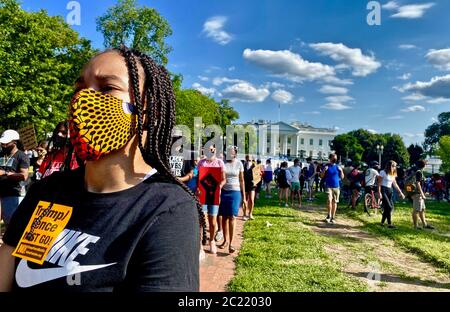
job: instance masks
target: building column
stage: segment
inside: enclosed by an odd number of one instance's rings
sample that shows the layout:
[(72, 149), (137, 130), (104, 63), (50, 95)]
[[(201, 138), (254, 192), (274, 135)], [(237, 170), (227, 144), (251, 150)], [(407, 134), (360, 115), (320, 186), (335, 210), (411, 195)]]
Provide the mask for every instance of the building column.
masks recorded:
[(287, 144), (288, 140), (288, 135), (285, 135), (284, 142), (283, 154), (286, 156), (287, 154), (287, 150), (288, 142)]

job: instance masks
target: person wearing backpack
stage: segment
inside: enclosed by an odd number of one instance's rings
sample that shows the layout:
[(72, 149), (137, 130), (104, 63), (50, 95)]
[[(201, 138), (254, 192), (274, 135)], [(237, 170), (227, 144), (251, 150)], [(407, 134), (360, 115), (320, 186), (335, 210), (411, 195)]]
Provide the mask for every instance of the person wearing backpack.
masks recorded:
[(277, 181), (279, 188), (279, 203), (281, 206), (284, 199), (285, 203), (285, 207), (289, 207), (288, 203), (289, 197), (288, 193), (290, 186), (289, 182), (292, 178), (290, 172), (287, 168), (289, 163), (285, 162), (281, 162), (280, 170), (277, 177)]
[(416, 229), (422, 229), (418, 227), (418, 214), (424, 228), (429, 229), (434, 229), (434, 227), (428, 224), (427, 224), (425, 216), (426, 205), (425, 204), (425, 195), (423, 191), (423, 187), (424, 179), (423, 170), (426, 165), (426, 161), (420, 159), (416, 164), (417, 169), (408, 177), (404, 187), (407, 188), (408, 193), (411, 197), (413, 204), (413, 210), (412, 215), (414, 227)]

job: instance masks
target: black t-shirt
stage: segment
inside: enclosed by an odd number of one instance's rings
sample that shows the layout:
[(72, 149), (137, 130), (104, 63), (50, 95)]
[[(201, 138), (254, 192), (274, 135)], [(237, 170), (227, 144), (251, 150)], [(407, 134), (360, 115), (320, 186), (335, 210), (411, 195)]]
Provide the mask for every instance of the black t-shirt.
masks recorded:
[[(7, 172), (20, 173), (21, 169), (28, 169), (30, 165), (30, 161), (27, 155), (19, 150), (12, 156), (5, 155), (0, 153), (0, 169), (4, 170)], [(5, 176), (0, 176), (0, 197), (13, 196), (20, 196), (21, 192), (21, 187), (20, 182), (14, 181)]]
[(424, 178), (423, 174), (421, 170), (417, 170), (415, 174), (416, 176), (416, 182), (420, 184), (423, 189), (424, 180)]
[[(199, 226), (197, 209), (194, 200), (180, 186), (167, 182), (157, 173), (132, 188), (118, 192), (106, 194), (89, 193), (84, 188), (84, 169), (56, 173), (34, 184), (14, 215), (3, 239), (5, 243), (11, 246), (17, 245), (37, 205), (40, 200), (73, 207), (72, 217), (64, 230), (58, 237), (42, 266), (16, 258), (16, 272), (14, 282), (14, 290), (53, 290), (67, 292), (93, 291), (97, 292), (158, 291), (199, 291)], [(68, 270), (74, 267), (80, 272), (78, 285), (69, 286)], [(87, 240), (91, 243), (81, 247)], [(19, 284), (29, 286), (20, 288)]]

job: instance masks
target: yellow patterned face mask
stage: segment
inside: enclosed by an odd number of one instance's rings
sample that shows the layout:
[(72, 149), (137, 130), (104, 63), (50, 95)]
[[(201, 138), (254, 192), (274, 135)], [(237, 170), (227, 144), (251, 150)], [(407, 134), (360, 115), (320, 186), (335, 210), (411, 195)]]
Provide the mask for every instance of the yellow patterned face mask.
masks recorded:
[(108, 154), (125, 146), (136, 132), (137, 126), (137, 119), (135, 106), (111, 95), (88, 89), (83, 89), (73, 96), (70, 106), (70, 138), (78, 157), (83, 160), (97, 160), (102, 156)]

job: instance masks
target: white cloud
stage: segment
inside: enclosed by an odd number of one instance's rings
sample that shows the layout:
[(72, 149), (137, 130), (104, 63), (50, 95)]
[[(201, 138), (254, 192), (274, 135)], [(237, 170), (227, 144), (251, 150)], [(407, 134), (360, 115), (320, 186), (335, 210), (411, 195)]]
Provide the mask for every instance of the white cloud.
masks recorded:
[(210, 38), (217, 43), (221, 45), (225, 45), (229, 43), (234, 37), (223, 29), (227, 21), (227, 17), (223, 16), (216, 16), (210, 18), (204, 23), (203, 27), (203, 31), (206, 35), (206, 36)]
[(306, 80), (319, 80), (331, 76), (335, 76), (335, 70), (330, 66), (319, 63), (314, 63), (303, 59), (300, 55), (287, 50), (274, 51), (270, 50), (257, 50), (245, 49), (243, 53), (243, 58), (248, 61), (276, 75), (295, 81), (300, 82)]
[(310, 112), (304, 112), (304, 114), (313, 115), (319, 115), (322, 113), (319, 111), (312, 111)]
[(426, 3), (422, 4), (414, 4), (401, 6), (398, 8), (398, 12), (392, 15), (390, 17), (397, 18), (415, 19), (423, 17), (427, 10), (431, 8), (436, 4), (434, 3)]
[(213, 96), (215, 94), (216, 90), (215, 88), (209, 88), (205, 87), (198, 83), (194, 83), (192, 86), (192, 88), (200, 92), (205, 95)]
[(389, 1), (389, 2), (383, 5), (382, 6), (383, 9), (390, 10), (395, 10), (399, 8), (399, 4), (395, 1)]
[(448, 49), (434, 50), (429, 50), (429, 51), (426, 56), (428, 62), (435, 66), (437, 68), (441, 70), (450, 70), (450, 48), (446, 48)]
[(341, 43), (337, 44), (328, 42), (329, 43), (322, 43), (310, 44), (310, 47), (324, 55), (328, 56), (337, 62), (340, 62), (339, 67), (342, 68), (347, 67), (352, 69), (352, 75), (360, 77), (364, 77), (372, 73), (376, 72), (379, 67), (381, 67), (381, 63), (376, 60), (374, 55), (368, 56), (362, 53), (361, 49), (357, 48), (350, 48)]
[(347, 110), (352, 108), (349, 106), (347, 106), (341, 103), (329, 103), (322, 106), (320, 107), (329, 110)]
[(399, 45), (399, 48), (403, 50), (408, 50), (418, 48), (414, 45), (410, 44), (403, 44)]
[(198, 78), (202, 81), (206, 82), (209, 81), (209, 78), (204, 76), (198, 76)]
[(415, 93), (412, 94), (401, 98), (403, 99), (401, 100), (408, 101), (422, 101), (426, 99), (426, 97), (421, 94)]
[(450, 102), (450, 99), (442, 98), (434, 98), (436, 99), (431, 99), (427, 101), (427, 103), (432, 104), (441, 104)]
[(424, 137), (424, 134), (422, 133), (415, 133), (417, 134), (411, 133), (404, 133), (403, 136), (412, 139), (410, 138), (420, 137)]
[(228, 68), (228, 71), (234, 71), (236, 69), (235, 66), (232, 66)]
[(394, 87), (401, 92), (409, 91), (422, 94), (422, 95), (434, 98), (445, 98), (450, 99), (450, 74), (445, 76), (438, 76), (433, 78), (427, 82), (418, 81), (414, 83), (409, 83), (401, 87)]
[(263, 84), (263, 88), (267, 88), (278, 89), (285, 88), (285, 85), (277, 82), (267, 82)]
[(391, 116), (386, 119), (393, 120), (399, 120), (404, 119), (404, 116), (398, 115), (394, 115), (396, 116)]
[(352, 85), (354, 84), (352, 80), (348, 79), (341, 79), (337, 77), (333, 76), (329, 76), (322, 79), (322, 81), (326, 83), (341, 85), (343, 86), (348, 85)]
[(372, 129), (368, 129), (366, 130), (372, 134), (377, 134), (378, 132), (376, 130)]
[(265, 88), (257, 88), (251, 84), (247, 82), (242, 82), (229, 86), (222, 91), (224, 97), (228, 98), (232, 101), (253, 102), (262, 102), (270, 95), (270, 91)]
[(300, 97), (294, 102), (297, 103), (304, 103), (305, 102), (305, 98), (304, 97)]
[(279, 89), (272, 93), (272, 99), (277, 102), (282, 104), (286, 104), (291, 103), (294, 97), (292, 93), (288, 92), (289, 91)]
[(397, 79), (404, 80), (409, 80), (411, 77), (412, 76), (411, 73), (406, 73), (401, 76), (398, 76)]
[(408, 112), (406, 113), (413, 112), (424, 112), (426, 111), (425, 107), (418, 105), (414, 105), (416, 106), (411, 106), (405, 109), (400, 110), (403, 112)]
[(343, 96), (332, 96), (326, 97), (327, 102), (342, 103), (348, 102), (353, 100), (355, 99), (351, 97), (346, 95), (341, 95)]
[(348, 89), (343, 87), (339, 87), (327, 85), (324, 85), (320, 90), (319, 88), (319, 92), (325, 94), (339, 94), (343, 95), (348, 93)]
[(219, 86), (225, 83), (232, 84), (247, 82), (239, 79), (232, 79), (225, 77), (215, 77), (212, 81), (213, 85), (218, 86)]

